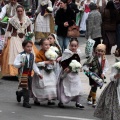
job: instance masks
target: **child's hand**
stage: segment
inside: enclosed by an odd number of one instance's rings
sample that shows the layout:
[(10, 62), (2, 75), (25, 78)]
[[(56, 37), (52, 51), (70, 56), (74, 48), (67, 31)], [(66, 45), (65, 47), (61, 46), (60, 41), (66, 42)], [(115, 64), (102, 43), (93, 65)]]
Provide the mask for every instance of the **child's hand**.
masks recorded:
[(43, 79), (43, 76), (39, 74), (38, 77), (39, 75), (40, 79)]
[(69, 70), (71, 69), (67, 68), (63, 71), (69, 73), (71, 71)]
[(120, 74), (116, 74), (114, 77), (115, 79), (119, 79), (120, 78)]
[(21, 66), (24, 67), (25, 65), (25, 63), (21, 63)]
[(52, 61), (45, 61), (45, 63), (46, 65), (55, 63)]
[(104, 79), (105, 75), (104, 77), (104, 74), (101, 74), (101, 78)]
[(59, 62), (60, 61), (62, 57), (58, 57), (56, 61), (57, 62)]

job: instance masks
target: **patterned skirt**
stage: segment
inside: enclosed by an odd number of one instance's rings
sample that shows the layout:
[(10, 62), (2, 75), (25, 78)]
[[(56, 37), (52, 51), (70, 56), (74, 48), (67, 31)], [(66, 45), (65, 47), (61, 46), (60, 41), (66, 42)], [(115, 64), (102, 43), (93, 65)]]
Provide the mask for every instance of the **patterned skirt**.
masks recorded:
[(110, 82), (106, 88), (105, 88), (100, 97), (97, 104), (94, 114), (94, 116), (102, 119), (103, 120), (119, 120), (120, 118), (120, 107), (118, 102), (117, 89), (117, 83), (113, 82)]

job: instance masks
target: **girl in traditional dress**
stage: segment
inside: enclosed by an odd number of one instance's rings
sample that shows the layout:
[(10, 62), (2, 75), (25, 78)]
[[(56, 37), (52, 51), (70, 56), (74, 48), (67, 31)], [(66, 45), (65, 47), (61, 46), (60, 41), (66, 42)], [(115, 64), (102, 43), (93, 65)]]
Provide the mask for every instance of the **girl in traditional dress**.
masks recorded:
[[(17, 6), (16, 10), (17, 12), (15, 16), (10, 19), (8, 25), (7, 30), (5, 36), (5, 47), (2, 54), (3, 55), (2, 62), (2, 72), (3, 76), (15, 76), (19, 73), (17, 73), (17, 69), (13, 66), (14, 59), (16, 58), (17, 54), (18, 54), (23, 51), (22, 45), (22, 41), (23, 42), (25, 38), (25, 34), (28, 32), (31, 32), (31, 23), (30, 19), (26, 16), (25, 11), (23, 7), (23, 6), (18, 5), (20, 6)], [(33, 44), (33, 48), (35, 53), (38, 52), (38, 51)]]
[[(22, 90), (18, 91), (16, 91), (17, 99), (18, 102), (21, 102), (21, 98), (23, 95), (23, 107), (30, 108), (31, 108), (31, 105), (29, 103), (30, 94), (31, 90), (32, 76), (31, 78), (32, 72), (33, 69), (37, 75), (38, 73), (38, 75), (41, 79), (42, 77), (39, 70), (34, 61), (34, 56), (32, 52), (31, 54), (32, 49), (32, 45), (33, 45), (32, 41), (30, 41), (26, 39), (22, 44), (24, 51), (23, 51), (17, 55), (14, 62), (14, 66), (19, 69), (20, 81), (19, 88), (22, 88)], [(23, 81), (22, 79), (23, 79), (25, 80)], [(24, 77), (22, 78), (20, 77)]]
[(102, 92), (97, 104), (94, 114), (94, 116), (100, 118), (102, 120), (119, 120), (120, 118), (120, 61), (118, 62), (117, 60), (117, 64), (116, 62), (112, 67), (110, 81), (111, 79), (111, 81), (103, 91), (104, 92)]
[(84, 11), (81, 21), (80, 26), (80, 30), (81, 34), (85, 34), (86, 28), (86, 21), (88, 17), (90, 10), (89, 5), (91, 2), (91, 0), (85, 0), (84, 3)]
[[(56, 81), (57, 83), (55, 72), (54, 74), (54, 70), (55, 62), (53, 61), (51, 61), (46, 58), (45, 53), (50, 47), (50, 43), (49, 40), (45, 39), (43, 39), (40, 41), (41, 49), (37, 55), (36, 54), (36, 59), (35, 61), (37, 65), (38, 66), (40, 71), (43, 76), (43, 79), (40, 79), (38, 75), (36, 74), (33, 76), (32, 91), (35, 98), (35, 104), (39, 104), (39, 102), (44, 102), (42, 101), (48, 100), (48, 105), (53, 105), (55, 104), (52, 100), (57, 98), (56, 89)], [(51, 69), (50, 72), (47, 68), (47, 66), (52, 65), (53, 65), (53, 69)]]
[(58, 53), (58, 57), (56, 61), (57, 62), (55, 68), (55, 72), (57, 79), (60, 73), (61, 69), (61, 68), (59, 63), (61, 59), (62, 54), (62, 50), (57, 39), (57, 35), (53, 34), (51, 34), (48, 36), (48, 40), (50, 41), (50, 46), (57, 47), (59, 51), (60, 52), (56, 52)]
[(58, 90), (58, 100), (60, 101), (58, 105), (61, 108), (63, 108), (65, 103), (69, 103), (71, 101), (75, 101), (76, 103), (76, 107), (80, 108), (84, 108), (84, 107), (81, 103), (80, 105), (80, 100), (82, 92), (82, 84), (80, 78), (80, 70), (76, 73), (72, 72), (69, 68), (69, 64), (74, 60), (78, 61), (80, 64), (80, 56), (77, 50), (79, 44), (77, 39), (71, 39), (69, 47), (69, 49), (66, 49), (63, 54), (62, 57), (61, 62), (62, 70), (59, 78), (57, 92)]
[[(50, 33), (54, 33), (54, 21), (52, 15), (52, 11), (53, 11), (52, 8), (52, 2), (49, 0), (39, 0), (39, 5), (37, 11), (38, 15), (35, 22), (35, 31), (36, 39), (46, 38)], [(50, 8), (51, 10), (47, 9)]]
[[(84, 64), (83, 68), (86, 72), (90, 72), (89, 71), (94, 73), (98, 75), (100, 78), (104, 80), (105, 78), (105, 74), (108, 70), (108, 64), (107, 60), (105, 56), (106, 46), (103, 44), (99, 44), (96, 48), (96, 54), (88, 58), (88, 59)], [(89, 105), (93, 105), (94, 108), (96, 105), (96, 95), (98, 84), (89, 76), (88, 75), (89, 79), (89, 83), (91, 87), (90, 94), (89, 92), (88, 99), (88, 103)]]

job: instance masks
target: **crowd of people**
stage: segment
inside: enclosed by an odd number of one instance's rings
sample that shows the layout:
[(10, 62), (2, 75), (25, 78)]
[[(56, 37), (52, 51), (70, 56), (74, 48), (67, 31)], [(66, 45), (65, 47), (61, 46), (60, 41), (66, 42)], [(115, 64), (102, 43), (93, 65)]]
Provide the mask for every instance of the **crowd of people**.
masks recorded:
[[(44, 101), (48, 101), (47, 105), (55, 105), (55, 100), (59, 100), (58, 107), (62, 108), (66, 107), (64, 105), (74, 100), (76, 108), (84, 109), (84, 106), (82, 105), (80, 100), (82, 96), (83, 92), (82, 85), (80, 77), (80, 72), (84, 72), (88, 76), (91, 89), (88, 96), (87, 103), (95, 107), (95, 111), (94, 116), (101, 118), (103, 120), (119, 120), (120, 88), (120, 81), (119, 83), (120, 75), (120, 62), (118, 61), (112, 67), (111, 81), (108, 85), (104, 90), (99, 99), (96, 105), (96, 98), (97, 88), (100, 87), (101, 88), (105, 82), (105, 75), (109, 68), (107, 59), (105, 55), (110, 55), (112, 46), (117, 45), (116, 49), (115, 54), (118, 58), (120, 55), (120, 4), (119, 0), (112, 1), (98, 0), (94, 1), (90, 0), (54, 0), (56, 1), (48, 0), (31, 0), (32, 6), (29, 11), (25, 11), (25, 8), (16, 1), (18, 0), (10, 0), (6, 2), (3, 0), (0, 1), (1, 6), (0, 19), (0, 38), (4, 38), (4, 46), (0, 54), (1, 68), (2, 76), (18, 76), (19, 84), (19, 89), (16, 93), (17, 102), (21, 102), (21, 98), (23, 97), (23, 107), (27, 108), (31, 108), (29, 101), (32, 96), (35, 105), (40, 105)], [(79, 42), (75, 33), (73, 37), (68, 36), (68, 29), (72, 26), (76, 26), (77, 30), (80, 32), (81, 36), (85, 36), (87, 40), (91, 39), (95, 41), (93, 48), (85, 63), (81, 65)], [(35, 44), (36, 41), (39, 45), (39, 51)], [(103, 43), (101, 43), (101, 39), (103, 39)]]

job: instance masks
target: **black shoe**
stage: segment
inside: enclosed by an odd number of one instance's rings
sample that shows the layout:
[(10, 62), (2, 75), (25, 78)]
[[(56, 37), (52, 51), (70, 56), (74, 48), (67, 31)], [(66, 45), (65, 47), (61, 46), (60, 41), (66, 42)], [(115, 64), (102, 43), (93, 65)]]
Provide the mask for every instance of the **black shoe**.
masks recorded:
[(63, 103), (59, 102), (58, 105), (59, 108), (65, 108)]
[(86, 108), (84, 106), (78, 103), (76, 103), (76, 107), (79, 108), (84, 109), (82, 108)]
[(34, 105), (39, 106), (40, 106), (40, 102), (36, 101), (34, 101)]
[(55, 105), (55, 102), (51, 101), (48, 101), (48, 105)]
[(28, 103), (23, 103), (23, 107), (27, 108), (31, 108), (31, 105)]
[(22, 96), (20, 92), (18, 91), (16, 91), (16, 98), (18, 102), (21, 102), (21, 98)]

